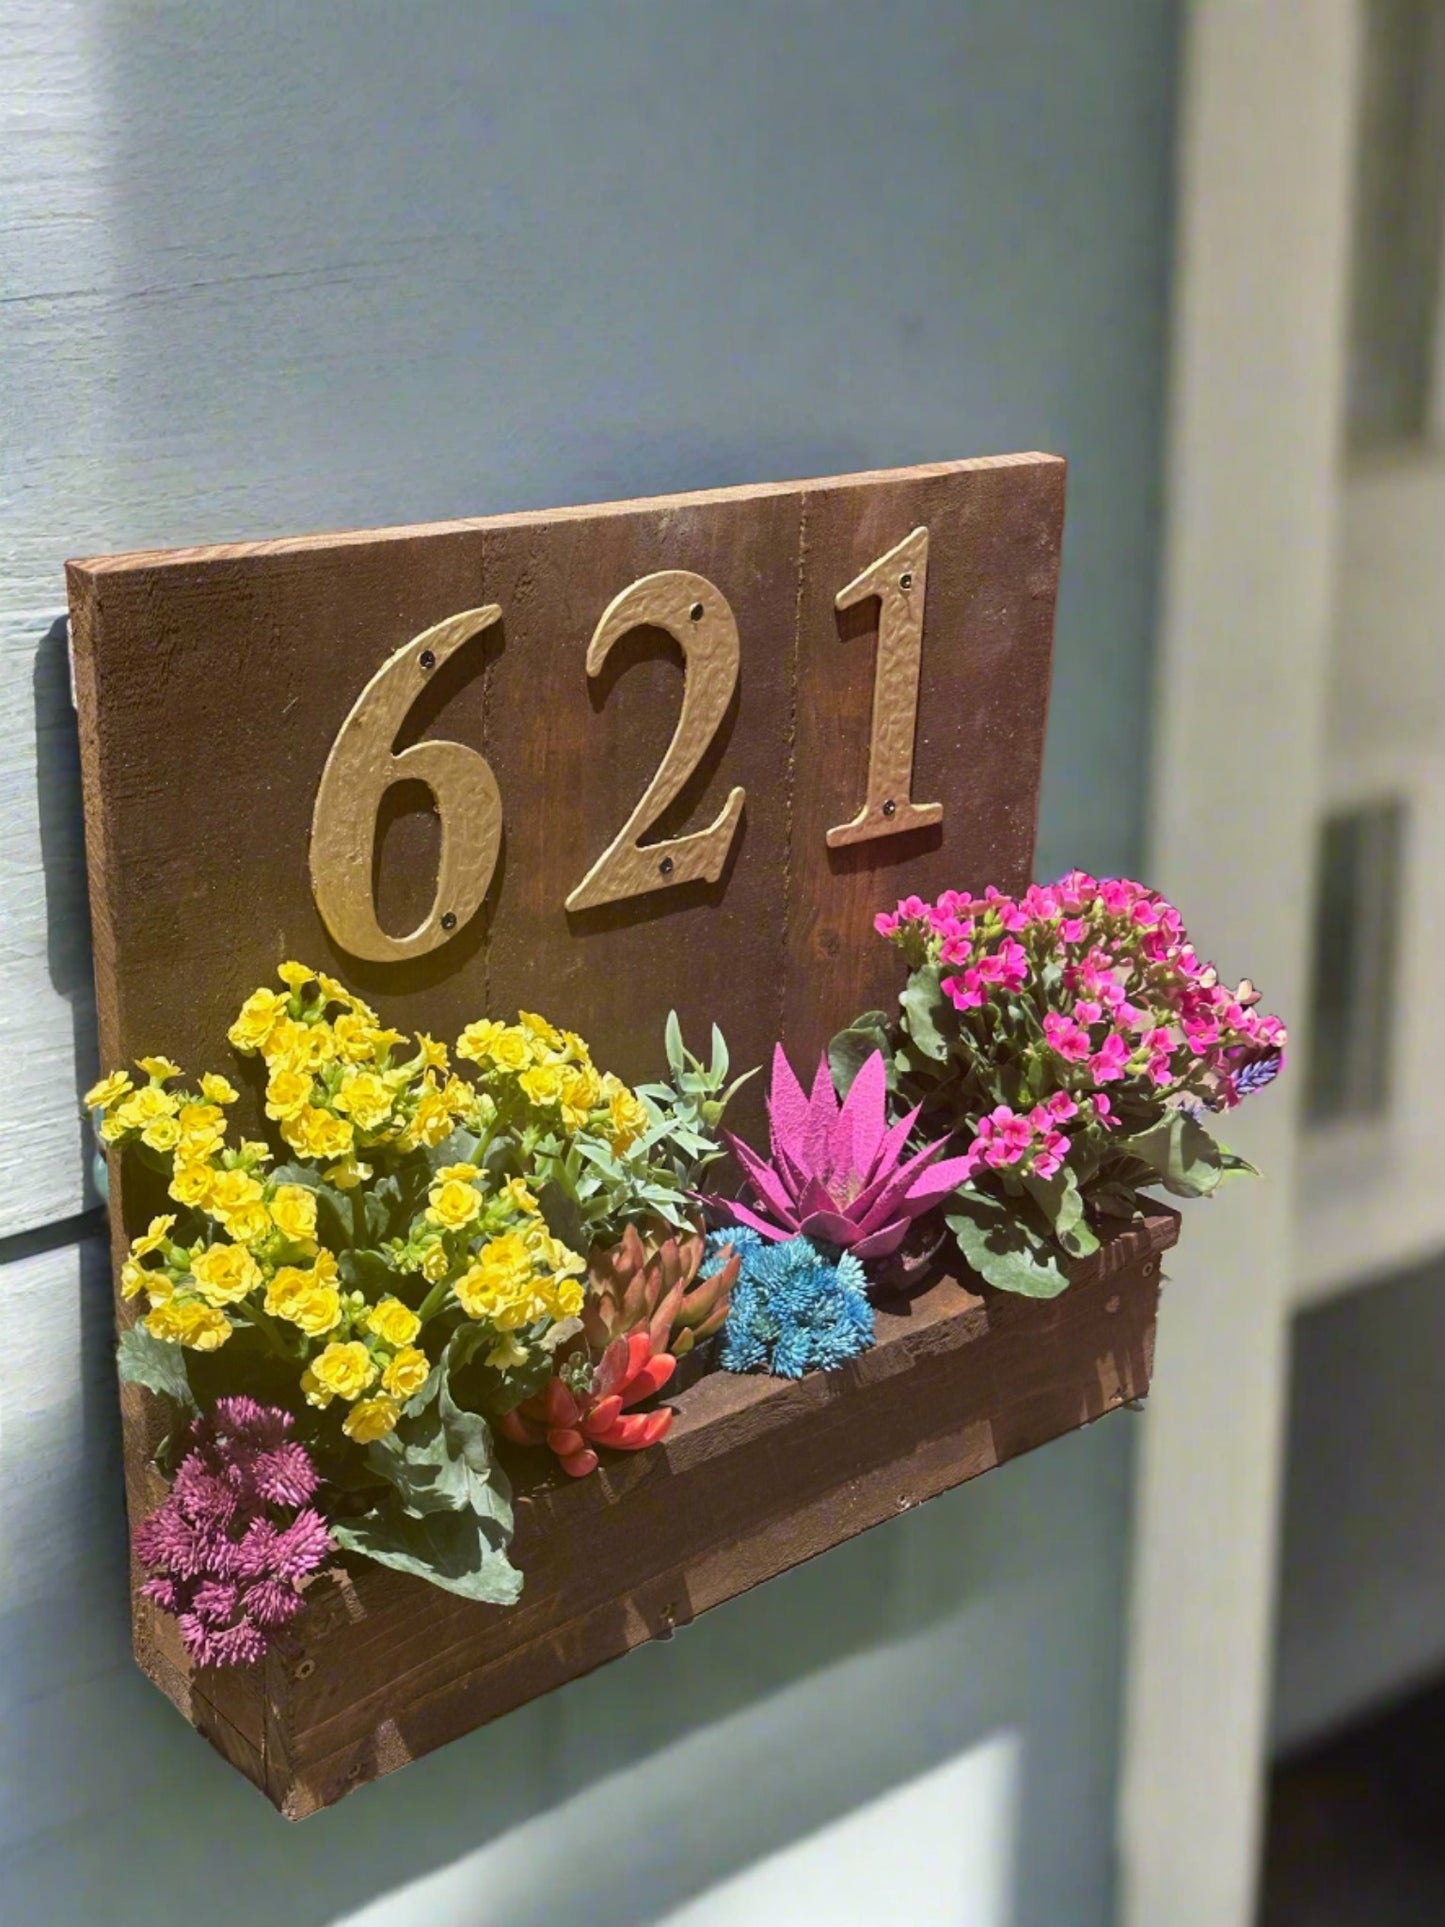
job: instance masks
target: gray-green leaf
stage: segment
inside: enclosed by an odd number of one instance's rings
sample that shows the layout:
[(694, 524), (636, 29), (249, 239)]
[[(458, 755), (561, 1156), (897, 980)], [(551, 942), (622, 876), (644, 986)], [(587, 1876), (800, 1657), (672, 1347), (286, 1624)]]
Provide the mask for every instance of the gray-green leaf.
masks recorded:
[(949, 1052), (948, 1041), (937, 1023), (946, 1002), (940, 987), (943, 971), (940, 965), (924, 965), (912, 973), (900, 998), (905, 1027), (917, 1048), (929, 1059), (939, 1063), (946, 1062)]
[(199, 1408), (188, 1381), (184, 1350), (180, 1345), (157, 1339), (138, 1324), (121, 1334), (117, 1348), (118, 1371), (122, 1382), (139, 1384), (154, 1393), (167, 1397), (190, 1416), (198, 1415)]
[(880, 1011), (869, 1011), (860, 1016), (846, 1029), (834, 1035), (828, 1047), (829, 1066), (835, 1088), (840, 1097), (846, 1097), (864, 1062), (877, 1051), (883, 1055), (890, 1086), (893, 1080), (892, 1051), (886, 1014)]
[(388, 1500), (358, 1519), (334, 1522), (331, 1529), (336, 1542), (342, 1547), (400, 1571), (410, 1573), (462, 1597), (486, 1603), (512, 1606), (520, 1597), (524, 1579), (506, 1556), (507, 1535), (500, 1531), (495, 1522), (470, 1510), (413, 1514), (396, 1500)]
[(1208, 1132), (1190, 1114), (1178, 1109), (1147, 1131), (1119, 1142), (1114, 1148), (1147, 1164), (1157, 1175), (1157, 1180), (1174, 1195), (1189, 1197), (1206, 1196), (1215, 1190), (1225, 1169), (1219, 1148)]
[(945, 1219), (968, 1263), (993, 1287), (1026, 1296), (1047, 1299), (1058, 1295), (1069, 1283), (1068, 1275), (1060, 1266), (1049, 1241), (1019, 1219), (1004, 1203), (975, 1192), (952, 1197)]

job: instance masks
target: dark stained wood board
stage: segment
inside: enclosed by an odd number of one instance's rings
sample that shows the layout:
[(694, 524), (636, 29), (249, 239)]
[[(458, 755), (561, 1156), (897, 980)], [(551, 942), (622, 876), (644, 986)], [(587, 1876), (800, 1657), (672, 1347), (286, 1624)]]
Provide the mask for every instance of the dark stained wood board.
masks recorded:
[[(1150, 1381), (1162, 1254), (1177, 1238), (1177, 1215), (1166, 1210), (1112, 1236), (1055, 1301), (1032, 1301), (942, 1278), (905, 1308), (879, 1313), (878, 1345), (846, 1368), (794, 1382), (713, 1373), (677, 1396), (678, 1419), (662, 1447), (610, 1463), (588, 1480), (519, 1487), (516, 1556), (527, 1578), (522, 1602), (511, 1610), (475, 1605), (398, 1574), (364, 1566), (317, 1581), (305, 1612), (262, 1666), (233, 1673), (193, 1674), (169, 1618), (135, 1596), (136, 1651), (143, 1667), (184, 1713), (289, 1819), (300, 1819), (385, 1773), (654, 1638), (666, 1636), (704, 1611), (876, 1524), (1146, 1394)], [(149, 1509), (161, 1496), (154, 1473), (137, 1499)]]
[[(739, 1066), (760, 1062), (778, 1036), (806, 1058), (859, 1009), (897, 995), (897, 956), (872, 931), (873, 914), (907, 892), (1026, 883), (1032, 859), (1063, 509), (1063, 461), (1029, 455), (421, 528), (97, 559), (69, 564), (103, 1062), (164, 1050), (189, 1070), (231, 1068), (223, 1032), (242, 998), (290, 955), (330, 970), (372, 999), (391, 1023), (448, 1037), (481, 1013), (510, 1016), (519, 999), (589, 1036), (599, 1063), (633, 1080), (659, 1071), (661, 1020), (675, 1004), (694, 1038), (719, 1020)], [(503, 790), (502, 856), (485, 907), (440, 950), (405, 964), (362, 963), (337, 949), (319, 919), (307, 874), (311, 808), (330, 746), (367, 679), (396, 649), (447, 614), (500, 602), (502, 619), (443, 666), (400, 737), (453, 739), (483, 750)], [(673, 835), (709, 823), (734, 782), (748, 789), (741, 833), (722, 879), (569, 916), (563, 900), (636, 802), (674, 726), (682, 679), (675, 650), (639, 630), (593, 685), (584, 672), (586, 645), (607, 601), (643, 573), (684, 566), (711, 577), (731, 601), (741, 635), (740, 691), (711, 754), (663, 827)], [(938, 829), (830, 852), (824, 834), (861, 804), (867, 771), (877, 605), (838, 617), (832, 599), (860, 567), (923, 521), (931, 533), (914, 795), (946, 805)], [(405, 929), (430, 903), (436, 820), (415, 796), (394, 792), (377, 891), (384, 926)], [(738, 1124), (759, 1128), (762, 1091), (753, 1086)]]
[[(287, 956), (329, 969), (372, 999), (390, 1023), (448, 1038), (475, 1016), (536, 1008), (590, 1037), (598, 1063), (634, 1080), (660, 1072), (662, 1019), (676, 1005), (695, 1043), (718, 1020), (741, 1070), (783, 1038), (801, 1067), (861, 1007), (892, 1002), (902, 976), (872, 917), (904, 893), (1025, 884), (1031, 871), (1063, 509), (1063, 462), (1029, 455), (419, 528), (93, 560), (69, 566), (102, 1053), (107, 1068), (162, 1050), (192, 1072), (236, 1069), (224, 1033), (242, 998)], [(328, 1649), (192, 1685), (166, 1618), (136, 1602), (140, 1662), (237, 1765), (294, 1815), (653, 1636), (661, 1614), (691, 1615), (887, 1516), (898, 1469), (916, 1501), (1089, 1418), (1146, 1385), (1154, 1285), (1125, 1273), (1086, 1360), (1072, 1351), (1076, 1312), (943, 1293), (848, 1372), (786, 1388), (711, 1378), (681, 1396), (683, 1418), (663, 1451), (524, 1502), (518, 1546), (534, 1572), (526, 1605), (502, 1618), (375, 1570), (314, 1605), (305, 1622)], [(424, 628), (490, 602), (502, 618), (441, 667), (409, 714), (396, 748), (424, 738), (467, 743), (487, 757), (503, 793), (502, 855), (485, 905), (439, 951), (405, 964), (362, 963), (333, 944), (313, 903), (307, 856), (315, 792), (337, 733), (372, 674)], [(741, 831), (720, 879), (569, 915), (564, 902), (640, 796), (673, 730), (683, 681), (674, 646), (650, 630), (628, 635), (595, 681), (585, 675), (586, 646), (607, 603), (641, 575), (684, 567), (710, 579), (728, 599), (742, 639), (739, 688), (708, 755), (653, 837), (709, 824), (734, 783), (748, 789)], [(930, 540), (913, 797), (945, 805), (939, 826), (838, 851), (824, 839), (863, 803), (869, 755), (878, 605), (837, 614), (838, 590), (922, 523)], [(388, 795), (375, 899), (386, 929), (409, 929), (430, 905), (438, 834), (426, 793), (399, 786)], [(131, 1522), (153, 1508), (158, 1407), (142, 1390), (121, 1389)], [(113, 1237), (117, 1253), (160, 1200), (112, 1159)], [(384, 1680), (365, 1643), (379, 1629), (422, 1643), (415, 1665)], [(889, 1411), (885, 1388), (903, 1368), (949, 1422)], [(762, 1080), (753, 1082), (734, 1121), (748, 1136), (762, 1129)], [(799, 1481), (776, 1478), (773, 1430), (786, 1426)], [(366, 1689), (354, 1705), (319, 1705), (337, 1680)]]

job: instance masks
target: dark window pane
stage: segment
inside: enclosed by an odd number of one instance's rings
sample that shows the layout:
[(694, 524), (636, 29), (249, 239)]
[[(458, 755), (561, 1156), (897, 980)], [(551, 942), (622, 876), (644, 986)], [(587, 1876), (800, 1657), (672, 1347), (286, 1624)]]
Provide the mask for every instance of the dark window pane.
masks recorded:
[(1356, 177), (1350, 324), (1348, 427), (1351, 443), (1360, 447), (1420, 439), (1427, 433), (1431, 411), (1432, 365), (1435, 357), (1442, 227), (1445, 222), (1445, 0), (1366, 0), (1365, 47)]
[(1387, 1103), (1389, 1043), (1394, 991), (1395, 949), (1403, 807), (1394, 800), (1357, 808), (1327, 818), (1321, 830), (1314, 929), (1310, 1047), (1307, 1071), (1307, 1114), (1313, 1123), (1376, 1115)]

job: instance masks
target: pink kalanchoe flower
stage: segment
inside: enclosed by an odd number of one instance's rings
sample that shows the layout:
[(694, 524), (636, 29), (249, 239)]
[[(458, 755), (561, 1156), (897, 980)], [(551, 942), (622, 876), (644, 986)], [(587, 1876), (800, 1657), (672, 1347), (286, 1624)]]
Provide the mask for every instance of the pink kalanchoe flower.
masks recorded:
[(965, 1181), (973, 1169), (965, 1157), (938, 1161), (948, 1141), (943, 1138), (908, 1157), (904, 1150), (919, 1113), (916, 1109), (890, 1127), (886, 1118), (887, 1077), (882, 1055), (875, 1050), (862, 1065), (844, 1101), (839, 1104), (826, 1058), (821, 1058), (810, 1094), (805, 1095), (780, 1044), (775, 1050), (768, 1103), (772, 1161), (765, 1161), (729, 1131), (724, 1133), (753, 1190), (756, 1205), (716, 1198), (706, 1200), (731, 1218), (777, 1243), (801, 1234), (851, 1251), (858, 1259), (881, 1258), (897, 1250), (912, 1223)]
[(1083, 1062), (1089, 1055), (1089, 1039), (1087, 1031), (1072, 1018), (1061, 1013), (1050, 1011), (1043, 1018), (1044, 1035), (1051, 1048), (1068, 1061), (1075, 1063)]
[(1110, 1033), (1097, 1053), (1089, 1059), (1089, 1071), (1095, 1083), (1101, 1084), (1118, 1081), (1125, 1073), (1131, 1053), (1127, 1039), (1118, 1031)]
[(320, 1482), (307, 1452), (289, 1436), (294, 1421), (289, 1413), (240, 1396), (218, 1400), (211, 1413), (192, 1424), (194, 1448), (181, 1464), (167, 1499), (134, 1535), (137, 1557), (150, 1573), (141, 1590), (176, 1617), (185, 1647), (200, 1666), (246, 1664), (265, 1655), (271, 1633), (301, 1610), (298, 1583), (320, 1568), (333, 1543), (322, 1515), (308, 1504)]

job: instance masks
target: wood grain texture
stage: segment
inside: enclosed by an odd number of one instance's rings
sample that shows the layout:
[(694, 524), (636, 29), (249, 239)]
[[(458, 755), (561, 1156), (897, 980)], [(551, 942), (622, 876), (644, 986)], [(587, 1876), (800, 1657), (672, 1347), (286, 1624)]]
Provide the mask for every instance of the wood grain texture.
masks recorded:
[[(1062, 525), (1065, 464), (1048, 458), (1024, 457), (1015, 461), (918, 472), (885, 493), (854, 484), (803, 492), (793, 829), (787, 905), (787, 967), (782, 1034), (796, 1063), (809, 1064), (827, 1041), (836, 1012), (892, 1006), (900, 987), (896, 953), (872, 932), (873, 915), (909, 892), (930, 898), (943, 888), (1018, 890), (1030, 880), (1042, 763)], [(866, 791), (878, 602), (839, 613), (836, 592), (920, 525), (929, 528), (928, 572), (912, 794), (945, 805), (940, 823), (904, 834), (830, 850), (825, 832), (855, 816)]]
[[(261, 1667), (246, 1672), (193, 1675), (170, 1620), (136, 1596), (136, 1648), (143, 1668), (189, 1720), (290, 1819), (300, 1819), (381, 1775), (652, 1639), (667, 1638), (702, 1612), (917, 1504), (1146, 1394), (1150, 1381), (1161, 1255), (1177, 1237), (1177, 1215), (1165, 1211), (1113, 1237), (1054, 1302), (1028, 1301), (943, 1277), (910, 1303), (879, 1312), (877, 1346), (842, 1370), (790, 1382), (714, 1373), (677, 1396), (678, 1419), (664, 1444), (575, 1483), (543, 1470), (538, 1455), (513, 1455), (518, 1487), (516, 1555), (528, 1579), (521, 1604), (508, 1610), (475, 1605), (374, 1566), (333, 1574), (316, 1583), (308, 1608)], [(147, 1506), (159, 1502), (160, 1483), (148, 1472)]]
[[(899, 973), (871, 921), (894, 896), (943, 884), (1023, 883), (1032, 852), (1062, 503), (1062, 462), (1024, 456), (446, 526), (81, 562), (69, 568), (103, 1062), (110, 1066), (162, 1049), (190, 1072), (231, 1066), (224, 1031), (243, 997), (287, 956), (329, 969), (376, 1001), (387, 1022), (449, 1038), (476, 1016), (536, 1009), (588, 1035), (599, 1063), (633, 1081), (660, 1072), (662, 1020), (675, 1006), (691, 1039), (720, 1021), (739, 1069), (765, 1060), (775, 1038), (814, 1047)], [(518, 1539), (534, 1575), (527, 1605), (501, 1622), (428, 1589), (353, 1587), (328, 1637), (324, 1679), (268, 1661), (262, 1707), (241, 1687), (189, 1683), (173, 1627), (138, 1603), (135, 1641), (142, 1666), (236, 1765), (296, 1814), (652, 1636), (661, 1620), (691, 1615), (886, 1517), (900, 1475), (922, 1499), (1092, 1417), (1145, 1385), (1154, 1284), (1129, 1299), (1141, 1319), (1087, 1328), (1088, 1364), (1071, 1347), (1083, 1311), (984, 1303), (945, 1283), (850, 1371), (784, 1388), (704, 1380), (664, 1454), (531, 1499)], [(439, 949), (393, 962), (363, 962), (338, 948), (316, 911), (307, 858), (314, 799), (337, 733), (377, 668), (435, 624), (486, 604), (502, 614), (430, 672), (395, 747), (442, 739), (482, 751), (502, 795), (502, 850), (484, 908)], [(675, 727), (683, 684), (675, 639), (642, 625), (617, 635), (595, 680), (585, 670), (599, 615), (633, 582), (686, 568), (727, 597), (742, 643), (738, 690), (695, 773), (653, 829), (665, 837), (711, 821), (736, 787), (748, 800), (723, 874), (569, 914), (565, 901), (649, 786)], [(914, 793), (944, 800), (941, 824), (836, 852), (825, 841), (865, 783), (874, 697), (870, 650), (836, 634), (833, 598), (872, 561), (920, 525), (931, 529)], [(434, 903), (436, 814), (400, 785), (383, 805), (375, 881), (381, 927), (413, 931)], [(122, 1401), (131, 1522), (153, 1504), (154, 1402), (128, 1387)], [(112, 1159), (115, 1251), (158, 1201)], [(738, 1108), (746, 1135), (762, 1127), (760, 1080)], [(425, 1645), (413, 1660), (374, 1658), (413, 1631)], [(241, 1124), (262, 1123), (252, 1083)], [(341, 1705), (312, 1708), (340, 1680)]]
[[(588, 1035), (600, 1062), (632, 1080), (659, 1071), (662, 1019), (675, 1006), (692, 1038), (721, 1021), (739, 1067), (762, 1063), (776, 1037), (823, 1038), (897, 973), (871, 917), (898, 894), (948, 883), (1023, 882), (1032, 854), (1064, 467), (1055, 457), (1020, 456), (411, 529), (93, 560), (70, 565), (102, 1053), (109, 1066), (162, 1047), (189, 1071), (226, 1062), (225, 1025), (243, 997), (288, 955), (329, 968), (379, 1004), (388, 1022), (450, 1036), (475, 1016), (535, 1007)], [(486, 906), (440, 949), (403, 963), (365, 963), (340, 951), (320, 922), (306, 870), (311, 811), (331, 747), (359, 692), (392, 653), (448, 614), (497, 603), (502, 617), (437, 668), (399, 740), (448, 739), (481, 748), (501, 788), (504, 843)], [(700, 766), (655, 831), (665, 836), (712, 822), (736, 785), (748, 798), (723, 876), (569, 914), (564, 903), (646, 790), (675, 727), (682, 682), (676, 644), (643, 627), (618, 640), (598, 678), (586, 676), (586, 646), (607, 603), (639, 577), (687, 566), (717, 585), (733, 609), (743, 648), (738, 691)], [(869, 648), (839, 643), (832, 597), (897, 537), (933, 518), (915, 793), (947, 800), (941, 827), (830, 853), (825, 832), (854, 812), (866, 778), (874, 680)], [(376, 895), (383, 929), (413, 930), (432, 906), (438, 822), (426, 796), (400, 786), (384, 808)], [(738, 1121), (760, 1121), (756, 1086)]]

